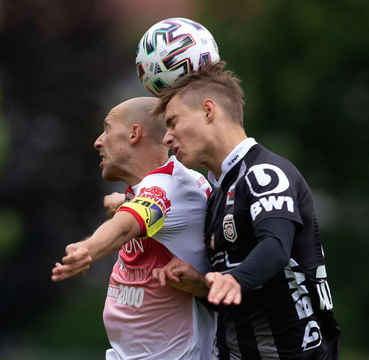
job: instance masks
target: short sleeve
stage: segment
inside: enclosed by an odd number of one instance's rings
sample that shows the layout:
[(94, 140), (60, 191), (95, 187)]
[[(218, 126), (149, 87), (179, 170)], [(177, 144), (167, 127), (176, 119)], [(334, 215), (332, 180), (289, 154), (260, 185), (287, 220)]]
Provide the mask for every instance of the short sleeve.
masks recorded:
[(162, 209), (154, 200), (146, 198), (140, 197), (135, 197), (129, 202), (124, 203), (117, 211), (126, 211), (130, 213), (135, 216), (140, 225), (141, 231), (140, 238), (146, 238), (154, 236), (164, 225), (164, 213)]

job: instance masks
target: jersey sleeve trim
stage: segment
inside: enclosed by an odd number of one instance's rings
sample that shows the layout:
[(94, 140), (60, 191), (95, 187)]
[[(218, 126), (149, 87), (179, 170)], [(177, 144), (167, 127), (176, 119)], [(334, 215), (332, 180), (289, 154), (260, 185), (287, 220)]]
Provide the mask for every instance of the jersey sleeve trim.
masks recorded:
[(140, 225), (141, 231), (140, 238), (146, 238), (151, 237), (157, 233), (164, 225), (164, 213), (162, 208), (152, 199), (138, 196), (134, 198), (129, 202), (124, 203), (117, 211), (127, 211), (134, 215), (138, 221)]
[(121, 211), (129, 212), (130, 213), (135, 217), (138, 222), (140, 226), (140, 233), (139, 237), (144, 237), (146, 233), (146, 228), (145, 223), (141, 216), (134, 210), (128, 207), (122, 205), (122, 206), (118, 208), (116, 212)]

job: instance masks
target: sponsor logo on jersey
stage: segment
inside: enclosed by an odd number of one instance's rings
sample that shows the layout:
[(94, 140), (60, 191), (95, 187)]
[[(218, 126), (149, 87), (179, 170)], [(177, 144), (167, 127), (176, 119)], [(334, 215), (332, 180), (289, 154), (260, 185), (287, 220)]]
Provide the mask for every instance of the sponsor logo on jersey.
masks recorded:
[(140, 189), (140, 193), (137, 196), (139, 197), (148, 198), (153, 200), (160, 205), (163, 210), (164, 214), (166, 214), (170, 211), (171, 205), (171, 201), (167, 198), (165, 190), (161, 188), (156, 186), (153, 186), (149, 188), (143, 187), (145, 188)]
[(200, 189), (201, 187), (201, 186), (207, 183), (207, 182), (204, 176), (201, 176), (197, 181), (196, 179), (196, 184), (197, 184)]
[(233, 214), (228, 214), (224, 217), (223, 224), (223, 233), (226, 240), (232, 242), (236, 241), (237, 237), (237, 233), (235, 224)]
[(251, 192), (254, 196), (259, 197), (265, 196), (274, 193), (281, 193), (289, 188), (289, 181), (287, 177), (283, 171), (279, 168), (273, 165), (269, 164), (258, 164), (260, 165), (255, 165), (250, 168), (245, 177), (247, 183)]
[(229, 161), (228, 164), (230, 166), (236, 162), (239, 158), (239, 157), (238, 153), (234, 158)]
[(309, 321), (306, 326), (303, 340), (302, 345), (303, 351), (307, 351), (320, 346), (320, 345), (322, 341), (322, 337), (320, 328), (317, 322), (315, 321)]
[(122, 247), (123, 252), (128, 253), (133, 253), (144, 252), (144, 246), (142, 240), (143, 239), (138, 239), (134, 238), (131, 240)]
[(120, 305), (136, 307), (141, 307), (144, 297), (145, 292), (143, 288), (139, 287), (129, 286), (120, 284), (119, 287), (109, 283), (108, 293), (107, 291), (107, 297), (111, 299), (116, 301)]
[[(303, 272), (297, 271), (298, 265), (295, 260), (291, 258), (289, 264), (285, 267), (284, 271), (286, 278), (290, 280), (288, 284), (291, 291), (291, 296), (295, 305), (296, 312), (300, 320), (311, 317), (314, 313), (311, 300), (310, 294), (305, 284), (306, 277)], [(313, 320), (309, 320), (306, 325), (304, 335), (302, 341), (302, 345), (303, 351), (307, 351), (313, 348), (319, 347), (322, 341), (322, 337), (320, 328), (317, 322)]]
[(134, 283), (142, 283), (146, 281), (147, 277), (147, 269), (142, 267), (136, 268), (131, 268), (126, 266), (123, 259), (119, 256), (118, 260), (116, 264), (121, 271), (119, 271), (119, 275), (125, 282)]
[(267, 197), (264, 197), (250, 206), (250, 213), (254, 222), (256, 218), (262, 211), (270, 212), (273, 210), (282, 210), (285, 203), (288, 211), (294, 214), (294, 202), (292, 198), (287, 196), (271, 196)]

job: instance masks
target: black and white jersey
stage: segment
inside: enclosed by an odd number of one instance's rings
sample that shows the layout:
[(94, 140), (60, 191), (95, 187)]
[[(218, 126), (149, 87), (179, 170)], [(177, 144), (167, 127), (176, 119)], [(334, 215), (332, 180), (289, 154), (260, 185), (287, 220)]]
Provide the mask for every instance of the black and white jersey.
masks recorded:
[[(218, 182), (210, 172), (209, 178), (215, 185), (208, 203), (205, 227), (205, 242), (213, 271), (233, 273), (257, 245), (254, 229), (260, 221), (270, 218), (279, 218), (291, 220), (296, 224), (296, 232), (293, 241), (291, 258), (288, 265), (269, 280), (251, 289), (243, 289), (242, 303), (237, 306), (220, 305), (217, 336), (214, 359), (310, 359), (325, 360), (334, 358), (329, 356), (330, 339), (337, 339), (339, 331), (332, 315), (332, 301), (326, 277), (325, 265), (318, 226), (314, 212), (312, 194), (301, 174), (289, 161), (271, 152), (255, 142), (253, 138), (248, 138), (237, 146), (222, 164), (223, 173)], [(268, 258), (260, 258), (261, 262), (268, 263)]]

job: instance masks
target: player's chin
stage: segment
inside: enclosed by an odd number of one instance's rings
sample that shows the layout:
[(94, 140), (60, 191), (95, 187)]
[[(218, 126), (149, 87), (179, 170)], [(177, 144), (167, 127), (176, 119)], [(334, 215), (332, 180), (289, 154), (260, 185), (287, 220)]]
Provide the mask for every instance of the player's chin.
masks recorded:
[(200, 164), (199, 166), (197, 159), (190, 158), (189, 156), (181, 156), (178, 160), (186, 167), (190, 169), (196, 169), (200, 168)]
[(102, 171), (102, 177), (105, 181), (109, 182), (113, 182), (120, 181), (121, 179), (118, 175), (113, 172), (107, 171), (106, 169)]
[(110, 182), (115, 181), (113, 176), (112, 176), (111, 172), (109, 172), (105, 167), (102, 171), (102, 178), (106, 181)]

